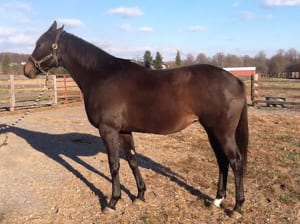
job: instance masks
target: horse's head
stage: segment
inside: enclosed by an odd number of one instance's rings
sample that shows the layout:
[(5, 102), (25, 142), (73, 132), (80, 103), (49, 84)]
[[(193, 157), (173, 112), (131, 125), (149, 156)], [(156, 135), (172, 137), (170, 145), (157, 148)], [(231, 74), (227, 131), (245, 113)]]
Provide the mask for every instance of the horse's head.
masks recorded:
[(35, 78), (39, 74), (47, 74), (49, 69), (59, 66), (59, 38), (63, 30), (63, 26), (57, 29), (57, 24), (55, 20), (52, 26), (37, 40), (35, 48), (24, 67), (24, 75), (29, 78)]

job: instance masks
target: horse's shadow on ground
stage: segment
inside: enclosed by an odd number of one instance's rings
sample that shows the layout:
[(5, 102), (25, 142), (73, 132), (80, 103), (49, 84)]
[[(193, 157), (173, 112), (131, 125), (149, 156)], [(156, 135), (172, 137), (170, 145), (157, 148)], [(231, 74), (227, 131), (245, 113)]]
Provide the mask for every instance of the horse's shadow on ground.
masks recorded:
[[(100, 137), (88, 134), (77, 133), (57, 134), (52, 134), (15, 127), (11, 127), (4, 131), (0, 129), (0, 134), (12, 132), (27, 141), (32, 147), (34, 149), (44, 154), (61, 165), (73, 174), (89, 187), (91, 191), (97, 195), (102, 209), (107, 205), (107, 199), (103, 192), (86, 178), (82, 173), (76, 169), (61, 156), (64, 156), (70, 158), (90, 171), (95, 173), (111, 183), (111, 178), (101, 172), (81, 159), (80, 156), (92, 156), (101, 153), (108, 154)], [(212, 201), (212, 198), (191, 186), (187, 184), (181, 176), (167, 167), (141, 154), (137, 153), (137, 159), (140, 167), (150, 169), (159, 174), (168, 178), (192, 194), (205, 201)], [(132, 201), (135, 197), (125, 186), (121, 185), (122, 191), (126, 193)], [(126, 160), (125, 156), (121, 153), (121, 159)]]

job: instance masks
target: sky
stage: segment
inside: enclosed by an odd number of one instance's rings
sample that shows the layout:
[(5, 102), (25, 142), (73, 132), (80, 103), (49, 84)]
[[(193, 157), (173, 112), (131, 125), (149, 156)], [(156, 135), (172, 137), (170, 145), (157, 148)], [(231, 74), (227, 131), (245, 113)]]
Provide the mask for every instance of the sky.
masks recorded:
[(189, 54), (196, 55), (203, 52), (208, 56), (212, 56), (219, 52), (230, 54), (255, 56), (259, 51), (264, 51), (269, 57), (275, 54), (280, 49), (286, 50), (293, 48), (300, 52), (300, 31), (299, 27), (300, 15), (300, 0), (168, 0), (88, 0), (53, 0), (49, 1), (35, 0), (24, 0), (16, 1), (0, 0), (0, 52), (13, 52), (31, 54), (37, 40), (50, 26), (55, 19), (59, 25), (65, 24), (65, 30), (94, 44), (114, 56), (131, 59), (142, 59), (146, 50), (150, 50), (154, 58), (158, 50), (165, 60), (175, 60), (177, 49), (181, 54), (182, 58)]

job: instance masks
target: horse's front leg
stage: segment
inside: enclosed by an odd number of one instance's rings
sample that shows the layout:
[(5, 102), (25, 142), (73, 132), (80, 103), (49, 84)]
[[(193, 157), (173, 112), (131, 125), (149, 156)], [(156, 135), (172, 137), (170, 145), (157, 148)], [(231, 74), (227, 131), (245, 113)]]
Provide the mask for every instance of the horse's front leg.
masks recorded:
[[(146, 186), (139, 170), (136, 156), (134, 143), (132, 133), (123, 133), (119, 135), (120, 140), (120, 144), (121, 148), (125, 151), (127, 160), (135, 178), (138, 191), (137, 199), (142, 200), (140, 201), (145, 201), (144, 194), (146, 190)], [(134, 202), (138, 202), (137, 200)]]
[(115, 210), (115, 207), (118, 201), (121, 197), (120, 181), (119, 176), (119, 169), (120, 165), (119, 158), (119, 135), (118, 131), (114, 128), (106, 125), (104, 125), (99, 128), (100, 134), (103, 139), (105, 145), (107, 149), (108, 155), (109, 166), (112, 179), (112, 195), (107, 207), (105, 207), (103, 211), (105, 212), (109, 212)]

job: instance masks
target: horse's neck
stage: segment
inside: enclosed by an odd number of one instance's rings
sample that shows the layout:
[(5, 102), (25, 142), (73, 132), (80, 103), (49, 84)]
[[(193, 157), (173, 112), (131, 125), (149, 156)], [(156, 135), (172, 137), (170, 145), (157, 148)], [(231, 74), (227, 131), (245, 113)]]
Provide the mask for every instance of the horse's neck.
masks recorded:
[(70, 59), (64, 60), (64, 66), (62, 66), (66, 69), (77, 84), (83, 93), (86, 88), (87, 88), (85, 84), (85, 79), (84, 75), (88, 76), (88, 71), (84, 72), (84, 69), (80, 68), (80, 66), (76, 65), (77, 66), (73, 66), (74, 64)]
[[(94, 46), (89, 44), (81, 39), (65, 32), (64, 36), (64, 40), (63, 45), (64, 45), (62, 55), (63, 65), (68, 71), (71, 75), (77, 84), (83, 92), (87, 89), (90, 88), (90, 84), (97, 81), (96, 79), (100, 79), (107, 75), (103, 72), (107, 62), (107, 60), (113, 60), (113, 57), (107, 54)], [(93, 80), (91, 83), (91, 79)]]

